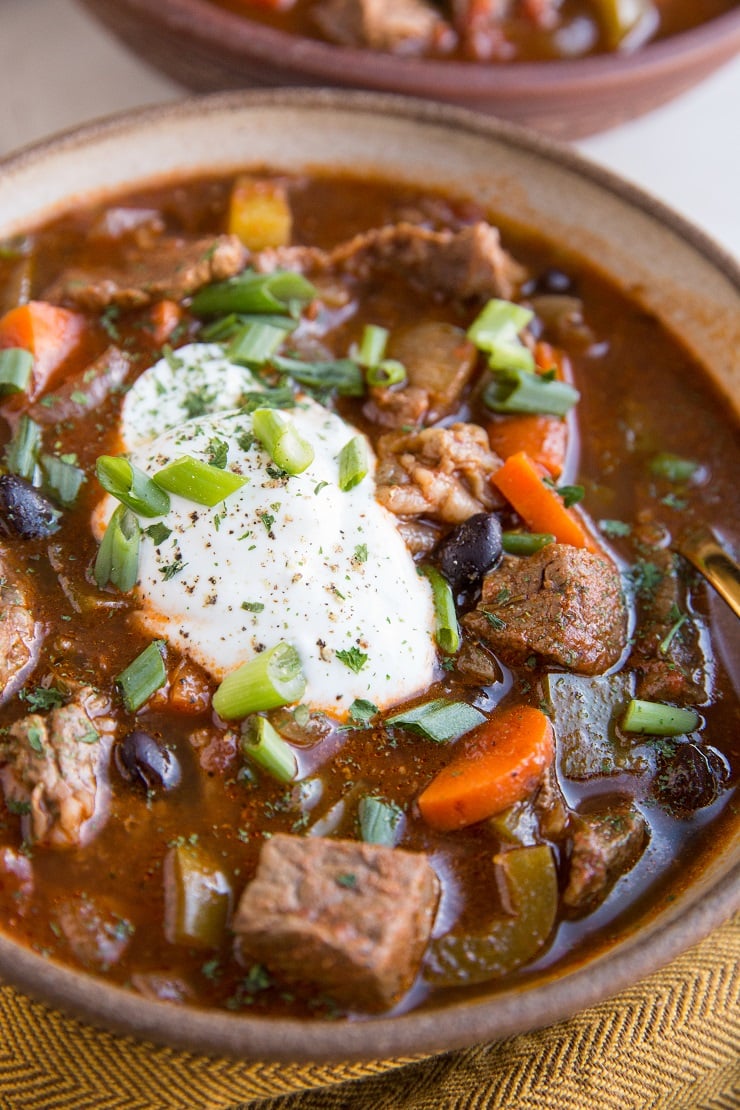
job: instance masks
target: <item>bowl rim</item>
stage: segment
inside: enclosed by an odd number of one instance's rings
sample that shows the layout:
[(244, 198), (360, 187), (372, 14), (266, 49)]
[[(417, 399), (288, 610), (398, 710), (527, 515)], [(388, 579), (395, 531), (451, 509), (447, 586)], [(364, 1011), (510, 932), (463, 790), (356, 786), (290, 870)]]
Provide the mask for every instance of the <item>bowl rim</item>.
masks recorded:
[[(396, 1058), (414, 1053), (433, 1054), (484, 1041), (495, 1040), (556, 1023), (615, 994), (668, 963), (704, 937), (740, 907), (740, 861), (700, 892), (695, 886), (676, 908), (627, 932), (617, 946), (533, 986), (516, 985), (482, 1000), (469, 1000), (367, 1021), (332, 1022), (260, 1017), (171, 1005), (154, 1001), (47, 959), (0, 933), (0, 970), (5, 981), (61, 1009), (119, 1032), (197, 1052), (286, 1063), (321, 1062)], [(0, 159), (0, 175), (25, 169), (59, 153), (74, 152), (160, 122), (206, 117), (210, 113), (268, 107), (315, 108), (330, 107), (362, 113), (381, 113), (407, 121), (463, 130), (472, 136), (497, 140), (581, 175), (630, 206), (642, 210), (695, 249), (740, 292), (740, 264), (706, 234), (646, 192), (583, 157), (574, 150), (510, 122), (493, 119), (462, 108), (384, 94), (342, 90), (282, 89), (218, 93), (116, 114), (52, 136)], [(156, 178), (156, 174), (134, 173), (131, 184)], [(83, 185), (71, 199), (87, 199)]]
[[(461, 88), (467, 100), (515, 96), (519, 101), (538, 100), (545, 88), (555, 88), (564, 93), (596, 89), (606, 90), (646, 71), (656, 78), (679, 67), (687, 58), (695, 62), (710, 58), (721, 44), (723, 57), (740, 49), (740, 8), (732, 9), (692, 28), (624, 54), (614, 52), (580, 58), (534, 62), (485, 63), (402, 56), (364, 48), (344, 46), (279, 30), (205, 0), (117, 0), (117, 6), (138, 13), (160, 28), (189, 38), (194, 46), (206, 44), (226, 52), (233, 58), (251, 58), (327, 82), (346, 83), (349, 72), (352, 84), (365, 83), (369, 87), (412, 95), (427, 82), (437, 97), (459, 98)], [(81, 0), (94, 12), (98, 6), (95, 0)]]

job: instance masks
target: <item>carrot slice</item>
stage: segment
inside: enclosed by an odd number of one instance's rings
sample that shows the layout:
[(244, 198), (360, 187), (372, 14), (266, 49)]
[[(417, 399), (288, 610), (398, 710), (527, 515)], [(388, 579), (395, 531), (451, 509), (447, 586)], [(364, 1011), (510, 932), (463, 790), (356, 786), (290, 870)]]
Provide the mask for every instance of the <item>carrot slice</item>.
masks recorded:
[(418, 804), (423, 818), (431, 827), (446, 831), (458, 830), (490, 817), (529, 796), (554, 758), (554, 740), (552, 726), (547, 716), (538, 709), (528, 706), (516, 706), (501, 710), (487, 722), (471, 733), (462, 753), (437, 775), (419, 797)]
[(593, 551), (598, 550), (573, 513), (566, 509), (560, 497), (555, 490), (545, 485), (535, 463), (524, 450), (507, 457), (504, 464), (492, 477), (492, 481), (512, 505), (533, 532), (552, 533), (558, 542)]
[(182, 310), (177, 302), (167, 299), (163, 299), (156, 302), (151, 308), (149, 313), (152, 336), (155, 343), (159, 346), (166, 343), (182, 319)]
[(87, 320), (80, 314), (42, 301), (30, 301), (11, 310), (0, 319), (0, 348), (19, 347), (29, 351), (34, 357), (33, 377), (28, 391), (31, 400), (39, 396), (49, 384), (55, 373), (80, 342), (87, 327)]
[(559, 477), (563, 470), (567, 449), (568, 431), (566, 422), (561, 418), (552, 415), (518, 414), (498, 416), (487, 424), (487, 432), (491, 448), (504, 460), (519, 451), (525, 451), (535, 463), (546, 468), (554, 478)]

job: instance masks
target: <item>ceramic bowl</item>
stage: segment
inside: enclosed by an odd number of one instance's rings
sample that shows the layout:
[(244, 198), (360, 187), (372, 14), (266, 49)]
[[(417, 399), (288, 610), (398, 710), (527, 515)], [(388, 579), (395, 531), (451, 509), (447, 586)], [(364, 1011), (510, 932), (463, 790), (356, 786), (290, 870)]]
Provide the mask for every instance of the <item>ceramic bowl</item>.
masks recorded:
[[(463, 181), (465, 192), (516, 226), (559, 240), (626, 289), (700, 357), (717, 386), (736, 407), (740, 394), (740, 273), (733, 261), (695, 229), (637, 190), (541, 137), (463, 110), (371, 94), (284, 90), (220, 95), (118, 117), (53, 139), (0, 162), (0, 239), (79, 203), (137, 185), (254, 164), (291, 172), (319, 168), (351, 171), (459, 193)], [(107, 1027), (187, 1048), (254, 1059), (292, 1061), (376, 1058), (442, 1050), (503, 1037), (558, 1021), (613, 994), (667, 962), (700, 939), (740, 905), (740, 815), (729, 806), (713, 847), (695, 861), (675, 899), (633, 921), (609, 948), (596, 948), (509, 986), (488, 988), (468, 999), (388, 1018), (331, 1022), (270, 1019), (160, 1004), (45, 959), (0, 934), (0, 977), (41, 998)]]
[(144, 60), (193, 91), (204, 92), (257, 86), (312, 86), (353, 87), (419, 96), (468, 107), (525, 124), (558, 138), (578, 138), (637, 117), (685, 91), (740, 51), (740, 8), (689, 31), (649, 45), (631, 54), (613, 54), (575, 60), (504, 66), (398, 57), (370, 50), (350, 49), (281, 32), (203, 0), (81, 0), (82, 5)]

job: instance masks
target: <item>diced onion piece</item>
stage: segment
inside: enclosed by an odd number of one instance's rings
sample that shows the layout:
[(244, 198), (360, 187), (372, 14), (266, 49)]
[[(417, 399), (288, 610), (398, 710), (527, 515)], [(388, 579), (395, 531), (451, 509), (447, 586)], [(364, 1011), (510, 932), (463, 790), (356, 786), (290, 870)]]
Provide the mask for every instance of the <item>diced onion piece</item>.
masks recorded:
[(138, 576), (140, 539), (141, 534), (138, 522), (133, 513), (120, 504), (115, 510), (110, 520), (98, 551), (94, 567), (94, 575), (97, 585), (102, 588), (111, 583), (124, 593), (130, 591), (135, 584)]
[(535, 371), (535, 362), (533, 354), (519, 339), (519, 334), (535, 316), (532, 311), (514, 303), (494, 298), (490, 300), (467, 331), (468, 337), (478, 349), (487, 353), (491, 369)]
[(34, 363), (33, 355), (27, 349), (16, 347), (0, 350), (0, 394), (22, 392), (26, 390), (30, 381)]
[(465, 702), (456, 702), (441, 698), (426, 703), (388, 718), (386, 723), (391, 726), (399, 726), (418, 733), (435, 742), (442, 743), (458, 738), (486, 721), (486, 717), (479, 710)]
[(96, 472), (99, 482), (106, 491), (135, 513), (147, 517), (155, 517), (163, 515), (170, 510), (170, 500), (166, 493), (148, 475), (121, 456), (103, 456), (98, 457), (96, 464)]
[(117, 676), (117, 682), (125, 708), (131, 712), (138, 710), (166, 681), (166, 670), (162, 653), (164, 642), (159, 639), (149, 644), (126, 669)]
[(292, 214), (285, 188), (278, 182), (243, 175), (237, 178), (232, 189), (229, 206), (228, 227), (229, 232), (238, 236), (247, 248), (253, 251), (285, 246), (290, 242), (292, 230)]
[(250, 724), (250, 729), (241, 742), (242, 753), (273, 778), (284, 783), (292, 782), (297, 778), (298, 766), (296, 755), (292, 748), (265, 717), (256, 717)]
[(212, 507), (224, 500), (243, 486), (247, 479), (230, 471), (224, 470), (196, 459), (189, 455), (183, 455), (153, 475), (153, 482), (161, 489), (180, 496), (201, 505)]
[(298, 653), (294, 647), (281, 640), (277, 645), (257, 655), (224, 678), (213, 698), (213, 707), (217, 714), (225, 720), (240, 719), (250, 714), (275, 708), (301, 701), (306, 685)]
[(460, 633), (452, 590), (449, 584), (442, 574), (435, 568), (427, 565), (419, 568), (430, 583), (432, 589), (436, 618), (435, 638), (440, 649), (448, 654), (455, 654), (460, 646)]
[(697, 710), (666, 705), (662, 703), (633, 699), (627, 707), (621, 726), (623, 731), (660, 736), (675, 736), (687, 734), (693, 731), (699, 726), (701, 718)]
[(367, 443), (364, 437), (358, 435), (349, 440), (342, 448), (339, 455), (339, 486), (342, 491), (347, 492), (356, 486), (367, 476), (370, 466), (370, 462)]
[(313, 462), (315, 455), (313, 447), (298, 433), (292, 419), (279, 410), (270, 408), (258, 408), (252, 414), (252, 429), (254, 434), (279, 468), (292, 475), (300, 474)]

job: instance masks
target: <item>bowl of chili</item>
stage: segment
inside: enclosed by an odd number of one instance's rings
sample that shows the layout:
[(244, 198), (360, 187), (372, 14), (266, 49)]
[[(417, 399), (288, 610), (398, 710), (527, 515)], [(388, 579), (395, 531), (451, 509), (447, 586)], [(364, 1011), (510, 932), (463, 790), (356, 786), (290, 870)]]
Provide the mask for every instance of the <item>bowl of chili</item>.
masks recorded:
[(458, 109), (365, 94), (284, 91), (219, 95), (97, 123), (5, 159), (0, 184), (2, 250), (0, 552), (4, 600), (0, 780), (3, 796), (0, 971), (23, 989), (106, 1026), (198, 1050), (277, 1060), (365, 1058), (450, 1048), (554, 1022), (621, 989), (697, 941), (737, 907), (737, 622), (679, 561), (680, 536), (700, 520), (734, 550), (738, 268), (719, 248), (655, 201), (545, 139)]

